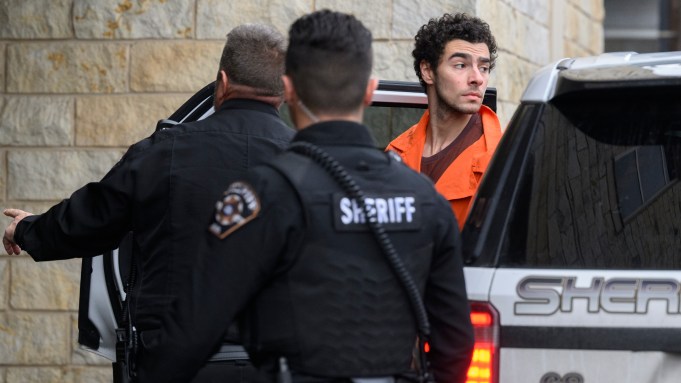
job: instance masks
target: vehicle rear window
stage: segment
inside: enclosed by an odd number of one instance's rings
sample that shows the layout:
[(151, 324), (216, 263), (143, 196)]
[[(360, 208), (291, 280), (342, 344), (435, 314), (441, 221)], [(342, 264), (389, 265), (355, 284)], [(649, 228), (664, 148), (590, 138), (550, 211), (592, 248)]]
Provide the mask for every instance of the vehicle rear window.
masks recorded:
[(510, 212), (510, 221), (503, 239), (500, 261), (505, 264), (526, 267), (571, 268), (668, 269), (681, 268), (681, 117), (681, 90), (677, 87), (644, 86), (633, 89), (623, 88), (594, 90), (561, 96), (545, 106), (537, 124), (519, 182), (518, 192)]

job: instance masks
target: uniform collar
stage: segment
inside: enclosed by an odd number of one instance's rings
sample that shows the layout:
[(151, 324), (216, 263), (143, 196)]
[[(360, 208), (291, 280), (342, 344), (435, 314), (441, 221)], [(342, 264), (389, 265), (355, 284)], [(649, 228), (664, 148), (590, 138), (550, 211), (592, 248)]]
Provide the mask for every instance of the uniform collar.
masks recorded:
[(304, 141), (320, 145), (356, 145), (376, 148), (376, 144), (368, 128), (361, 124), (349, 121), (326, 121), (311, 125), (297, 132), (292, 141)]
[(273, 105), (252, 99), (240, 98), (235, 99), (230, 99), (223, 101), (218, 110), (218, 112), (225, 110), (242, 109), (260, 111), (258, 112), (268, 113), (279, 117), (279, 112)]

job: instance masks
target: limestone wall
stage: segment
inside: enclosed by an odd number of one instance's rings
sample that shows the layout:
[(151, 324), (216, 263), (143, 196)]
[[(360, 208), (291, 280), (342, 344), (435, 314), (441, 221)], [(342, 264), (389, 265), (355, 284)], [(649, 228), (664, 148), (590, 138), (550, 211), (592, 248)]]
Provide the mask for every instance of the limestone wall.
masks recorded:
[[(267, 22), (285, 32), (292, 21), (304, 13), (327, 7), (356, 14), (375, 33), (375, 76), (385, 79), (415, 81), (410, 54), (413, 35), (428, 19), (449, 12), (465, 11), (488, 20), (500, 46), (499, 60), (491, 82), (499, 91), (499, 113), (504, 126), (509, 120), (526, 83), (535, 70), (561, 57), (601, 53), (603, 46), (603, 0), (273, 0), (229, 1), (220, 0), (0, 0), (0, 207), (16, 207), (40, 213), (84, 184), (101, 178), (131, 144), (151, 133), (157, 120), (164, 118), (199, 88), (214, 79), (224, 37), (231, 28), (243, 22)], [(0, 256), (0, 383), (37, 382), (108, 382), (111, 374), (106, 360), (78, 349), (76, 318), (80, 264), (78, 260), (36, 264), (26, 255), (15, 257)], [(3, 228), (9, 221), (3, 218), (0, 222)]]

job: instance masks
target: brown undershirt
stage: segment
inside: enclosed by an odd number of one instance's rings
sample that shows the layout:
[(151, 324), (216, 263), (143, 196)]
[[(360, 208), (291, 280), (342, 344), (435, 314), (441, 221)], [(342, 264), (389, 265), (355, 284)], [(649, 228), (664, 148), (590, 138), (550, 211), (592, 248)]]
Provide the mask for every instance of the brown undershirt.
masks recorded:
[(471, 118), (460, 134), (457, 136), (453, 142), (439, 152), (429, 157), (422, 157), (421, 164), (421, 173), (427, 175), (435, 184), (449, 166), (463, 151), (482, 137), (483, 131), (480, 115), (476, 113)]

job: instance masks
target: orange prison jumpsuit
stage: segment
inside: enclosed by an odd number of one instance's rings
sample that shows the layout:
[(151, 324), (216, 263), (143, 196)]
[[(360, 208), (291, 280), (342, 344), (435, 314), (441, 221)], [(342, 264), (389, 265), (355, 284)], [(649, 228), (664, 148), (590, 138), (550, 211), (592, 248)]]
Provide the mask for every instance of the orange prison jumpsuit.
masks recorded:
[[(482, 137), (462, 152), (445, 171), (435, 185), (436, 189), (448, 200), (457, 219), (460, 229), (462, 228), (469, 210), (469, 206), (492, 156), (502, 135), (500, 123), (495, 113), (488, 106), (482, 105), (480, 110), (483, 132)], [(386, 149), (395, 151), (410, 168), (420, 171), (426, 136), (426, 130), (430, 118), (429, 111), (426, 110), (419, 122), (393, 140)]]

